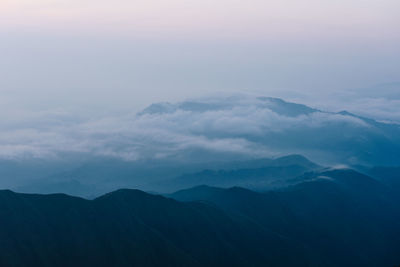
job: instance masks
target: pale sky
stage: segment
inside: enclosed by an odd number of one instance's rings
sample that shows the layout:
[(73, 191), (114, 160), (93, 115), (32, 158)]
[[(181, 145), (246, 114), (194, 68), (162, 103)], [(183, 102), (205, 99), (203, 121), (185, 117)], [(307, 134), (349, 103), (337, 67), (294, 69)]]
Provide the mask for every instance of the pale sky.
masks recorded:
[(0, 92), (2, 100), (12, 106), (20, 103), (25, 106), (96, 105), (101, 107), (128, 106), (140, 108), (154, 101), (181, 99), (219, 91), (227, 92), (248, 91), (264, 94), (281, 90), (307, 93), (369, 87), (379, 84), (400, 81), (400, 0), (272, 0), (148, 0), (144, 1), (112, 0), (0, 0)]
[(118, 0), (113, 1), (103, 0), (3, 0), (0, 3), (1, 29), (48, 30), (63, 30), (84, 33), (91, 31), (100, 34), (122, 34), (137, 37), (178, 37), (183, 34), (192, 34), (201, 38), (231, 37), (240, 38), (245, 36), (256, 39), (268, 39), (268, 36), (293, 39), (312, 36), (313, 34), (338, 35), (349, 38), (353, 37), (370, 38), (378, 37), (387, 39), (398, 38), (393, 31), (398, 31), (399, 20), (398, 15), (400, 7), (399, 0), (338, 0), (334, 1), (322, 0), (282, 0), (278, 1), (254, 0), (205, 0), (201, 1), (187, 0), (152, 0), (140, 1)]
[[(16, 158), (28, 156), (51, 157), (61, 151), (89, 152), (128, 158), (135, 158), (163, 147), (163, 142), (168, 143), (159, 152), (166, 153), (172, 148), (198, 147), (231, 151), (260, 152), (257, 145), (235, 139), (214, 139), (220, 132), (251, 131), (260, 132), (260, 125), (269, 129), (331, 122), (343, 117), (330, 113), (321, 117), (284, 118), (253, 105), (254, 96), (274, 96), (331, 112), (344, 110), (381, 121), (400, 122), (400, 0), (145, 0), (0, 0), (0, 158)], [(234, 114), (217, 112), (193, 115), (182, 112), (159, 118), (135, 116), (136, 112), (155, 102), (168, 101), (174, 103), (188, 98), (209, 97), (216, 94), (233, 96), (237, 98), (223, 97), (221, 101), (244, 100), (245, 106), (231, 109)], [(200, 135), (184, 134), (191, 129)], [(218, 128), (212, 135), (213, 124)], [(210, 130), (210, 138), (205, 137)]]

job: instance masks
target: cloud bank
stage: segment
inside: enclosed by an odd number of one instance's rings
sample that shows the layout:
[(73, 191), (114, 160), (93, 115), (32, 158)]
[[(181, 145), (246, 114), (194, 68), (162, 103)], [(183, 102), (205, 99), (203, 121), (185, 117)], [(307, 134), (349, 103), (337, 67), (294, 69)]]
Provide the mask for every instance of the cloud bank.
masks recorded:
[[(56, 158), (65, 153), (79, 153), (97, 156), (108, 156), (130, 161), (149, 159), (186, 158), (201, 158), (204, 153), (211, 155), (228, 155), (247, 158), (259, 158), (291, 153), (300, 153), (312, 155), (311, 151), (327, 154), (345, 150), (346, 158), (354, 157), (352, 150), (362, 148), (374, 149), (374, 142), (395, 142), (394, 137), (387, 135), (377, 126), (350, 114), (325, 112), (301, 105), (283, 101), (279, 99), (241, 95), (236, 96), (198, 99), (173, 104), (163, 103), (154, 104), (137, 114), (132, 112), (94, 116), (84, 113), (75, 114), (61, 111), (51, 111), (31, 113), (20, 113), (18, 119), (8, 120), (4, 116), (0, 136), (0, 157), (9, 159), (34, 158)], [(353, 146), (346, 150), (347, 145)]]

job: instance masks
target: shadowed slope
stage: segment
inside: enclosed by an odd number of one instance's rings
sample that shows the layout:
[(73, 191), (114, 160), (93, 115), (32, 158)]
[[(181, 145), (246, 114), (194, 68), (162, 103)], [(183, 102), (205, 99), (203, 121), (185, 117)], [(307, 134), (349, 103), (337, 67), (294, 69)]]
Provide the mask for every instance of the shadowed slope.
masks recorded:
[(326, 264), (337, 266), (362, 265), (366, 266), (393, 265), (400, 262), (400, 228), (397, 223), (400, 218), (400, 211), (398, 199), (391, 190), (372, 178), (351, 170), (343, 169), (308, 173), (298, 180), (305, 181), (284, 190), (265, 193), (258, 193), (240, 188), (221, 189), (202, 186), (177, 192), (171, 197), (183, 201), (199, 201), (215, 204), (233, 216), (241, 216), (251, 219), (260, 226), (299, 242), (313, 251), (313, 255), (317, 255), (326, 261)]
[[(196, 203), (182, 203), (164, 197), (151, 195), (137, 190), (119, 190), (91, 201), (59, 194), (55, 195), (34, 195), (18, 194), (8, 191), (0, 191), (0, 214), (2, 219), (0, 223), (0, 265), (5, 266), (77, 266), (238, 266), (257, 266), (289, 264), (298, 263), (305, 266), (310, 262), (302, 248), (282, 237), (259, 227), (251, 221), (240, 218), (232, 218), (217, 208), (209, 205)], [(288, 257), (289, 252), (294, 258)]]

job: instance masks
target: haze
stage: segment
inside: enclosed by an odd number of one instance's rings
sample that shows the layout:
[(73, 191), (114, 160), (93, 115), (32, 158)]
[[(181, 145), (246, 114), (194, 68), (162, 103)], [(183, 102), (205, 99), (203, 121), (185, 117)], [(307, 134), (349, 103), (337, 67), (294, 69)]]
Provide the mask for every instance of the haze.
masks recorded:
[(306, 1), (240, 1), (236, 0), (204, 1), (161, 0), (137, 1), (97, 1), (3, 0), (0, 4), (0, 48), (2, 52), (0, 67), (0, 86), (3, 108), (13, 109), (17, 107), (45, 109), (76, 107), (107, 109), (127, 108), (138, 110), (155, 101), (175, 101), (216, 92), (250, 92), (258, 94), (305, 98), (304, 95), (328, 94), (348, 89), (370, 87), (378, 84), (398, 81), (400, 74), (399, 2), (394, 0)]

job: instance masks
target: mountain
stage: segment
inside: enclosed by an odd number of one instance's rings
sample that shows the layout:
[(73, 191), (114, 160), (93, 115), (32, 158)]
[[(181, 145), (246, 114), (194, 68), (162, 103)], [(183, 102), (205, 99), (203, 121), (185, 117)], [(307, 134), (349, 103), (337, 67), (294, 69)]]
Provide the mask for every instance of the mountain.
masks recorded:
[(119, 188), (140, 188), (147, 191), (172, 192), (181, 189), (203, 184), (219, 186), (230, 186), (239, 185), (260, 190), (268, 188), (286, 185), (286, 180), (300, 175), (307, 171), (314, 170), (320, 166), (299, 155), (290, 155), (274, 159), (264, 158), (229, 162), (225, 161), (209, 163), (185, 164), (181, 162), (174, 162), (159, 160), (155, 160), (128, 162), (110, 158), (99, 158), (85, 162), (69, 170), (61, 172), (56, 172), (46, 177), (32, 181), (23, 186), (13, 188), (16, 192), (45, 194), (54, 193), (64, 193), (77, 196), (88, 197), (98, 196)]
[[(381, 122), (345, 111), (325, 111), (277, 98), (240, 95), (236, 96), (196, 99), (175, 103), (156, 103), (138, 113), (121, 114), (101, 119), (70, 121), (67, 128), (60, 120), (53, 126), (55, 119), (28, 123), (38, 134), (13, 142), (20, 145), (4, 150), (16, 152), (0, 161), (1, 188), (28, 193), (53, 193), (60, 192), (87, 197), (97, 196), (121, 188), (138, 188), (145, 191), (169, 192), (202, 184), (224, 187), (240, 186), (256, 190), (264, 190), (286, 185), (287, 181), (314, 168), (299, 162), (270, 165), (272, 160), (287, 155), (302, 155), (319, 165), (330, 166), (341, 165), (370, 167), (377, 166), (400, 166), (400, 125)], [(20, 128), (3, 136), (27, 137)], [(57, 141), (47, 138), (35, 139), (41, 136), (57, 136)], [(23, 122), (14, 127), (23, 127)], [(26, 147), (30, 152), (22, 153)]]
[(164, 184), (165, 188), (185, 188), (202, 185), (225, 187), (239, 186), (260, 191), (287, 186), (287, 185), (291, 184), (291, 180), (307, 172), (322, 168), (316, 164), (299, 155), (291, 155), (275, 159), (249, 162), (238, 162), (234, 169), (220, 170), (204, 170), (200, 172), (191, 174), (186, 174)]
[(7, 266), (264, 266), (293, 265), (306, 266), (317, 263), (308, 253), (306, 248), (275, 233), (262, 228), (250, 220), (238, 217), (234, 218), (212, 205), (197, 203), (183, 203), (160, 196), (152, 195), (136, 190), (118, 190), (93, 200), (87, 200), (60, 194), (50, 195), (38, 195), (20, 194), (9, 191), (0, 191), (0, 266)]
[(394, 190), (395, 190), (400, 193), (400, 166), (394, 166), (390, 167), (386, 166), (376, 166), (372, 168), (365, 171), (367, 173), (381, 182)]
[[(43, 195), (14, 193), (8, 190), (0, 190), (0, 266), (205, 266), (396, 266), (400, 261), (400, 204), (396, 191), (375, 179), (350, 169), (317, 168), (291, 180), (294, 185), (262, 193), (239, 187), (223, 188), (199, 186), (164, 196), (150, 194), (137, 190), (117, 190), (92, 200), (84, 199), (61, 194)], [(291, 163), (291, 157), (276, 160)]]
[[(305, 105), (285, 101), (279, 98), (263, 97), (233, 97), (214, 98), (186, 101), (178, 103), (159, 103), (153, 104), (138, 114), (142, 120), (155, 120), (166, 125), (177, 125), (187, 136), (205, 138), (211, 141), (220, 140), (236, 140), (236, 146), (243, 145), (242, 151), (232, 150), (230, 155), (239, 154), (263, 153), (280, 154), (302, 154), (314, 161), (329, 165), (335, 164), (366, 165), (370, 166), (379, 165), (400, 165), (400, 124), (380, 122), (345, 111), (336, 112), (319, 110)], [(214, 158), (210, 148), (208, 156), (202, 156), (203, 160)], [(185, 158), (186, 151), (184, 149), (179, 152), (180, 159)], [(190, 158), (197, 158), (191, 149)], [(223, 148), (227, 151), (234, 146)]]
[[(184, 111), (204, 113), (205, 112), (223, 110), (229, 110), (236, 106), (234, 104), (239, 104), (236, 97), (229, 97), (223, 101), (220, 101), (225, 99), (208, 99), (201, 101), (198, 100), (186, 101), (174, 104), (166, 102), (152, 104), (139, 113), (139, 115), (154, 114), (167, 114), (176, 112), (180, 110)], [(305, 105), (287, 102), (279, 98), (267, 97), (256, 97), (259, 102), (255, 105), (262, 107), (267, 108), (278, 114), (293, 117), (306, 114), (310, 114), (314, 112), (318, 112), (318, 110), (309, 107)], [(255, 103), (246, 103), (250, 105)]]
[(198, 201), (215, 205), (232, 216), (240, 216), (252, 220), (262, 227), (298, 242), (309, 248), (314, 254), (325, 260), (326, 265), (339, 266), (394, 266), (400, 262), (400, 228), (397, 223), (400, 218), (399, 198), (392, 190), (374, 179), (352, 170), (345, 169), (311, 172), (303, 176), (300, 183), (283, 190), (258, 193), (245, 189), (236, 187), (228, 189), (224, 189), (202, 186), (177, 192), (170, 196), (178, 200), (187, 202)]

